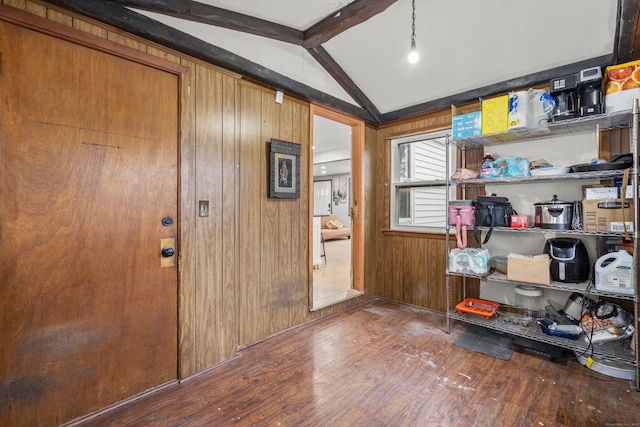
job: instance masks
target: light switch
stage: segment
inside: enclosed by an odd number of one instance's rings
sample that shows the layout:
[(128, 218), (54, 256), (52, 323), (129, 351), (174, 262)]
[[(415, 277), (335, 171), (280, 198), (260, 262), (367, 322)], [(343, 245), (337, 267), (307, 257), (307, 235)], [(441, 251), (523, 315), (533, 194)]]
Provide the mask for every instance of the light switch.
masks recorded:
[(208, 217), (209, 215), (209, 201), (207, 200), (200, 200), (199, 203), (199, 217)]

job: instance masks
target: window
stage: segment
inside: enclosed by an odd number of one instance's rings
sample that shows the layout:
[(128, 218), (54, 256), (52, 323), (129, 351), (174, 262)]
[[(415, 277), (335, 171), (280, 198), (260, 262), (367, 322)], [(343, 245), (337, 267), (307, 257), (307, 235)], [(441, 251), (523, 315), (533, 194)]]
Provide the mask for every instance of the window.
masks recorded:
[(391, 229), (398, 229), (428, 231), (443, 231), (446, 224), (446, 178), (447, 146), (446, 142), (447, 132), (435, 132), (391, 140), (392, 181), (391, 196)]

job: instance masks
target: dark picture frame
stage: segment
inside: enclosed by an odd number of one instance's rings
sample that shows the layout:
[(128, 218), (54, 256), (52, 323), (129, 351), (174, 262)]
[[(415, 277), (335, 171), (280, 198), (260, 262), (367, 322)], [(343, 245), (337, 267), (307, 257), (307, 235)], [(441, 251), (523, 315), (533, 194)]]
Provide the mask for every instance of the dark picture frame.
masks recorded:
[(276, 139), (270, 139), (270, 174), (269, 197), (274, 198), (296, 199), (300, 197), (300, 167), (301, 145), (294, 143)]

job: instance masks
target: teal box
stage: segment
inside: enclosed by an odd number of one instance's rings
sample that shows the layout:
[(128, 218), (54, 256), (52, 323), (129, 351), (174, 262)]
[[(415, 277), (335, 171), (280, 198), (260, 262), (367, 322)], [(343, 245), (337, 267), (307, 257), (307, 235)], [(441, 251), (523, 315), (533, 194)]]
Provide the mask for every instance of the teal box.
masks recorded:
[(470, 138), (468, 137), (480, 136), (482, 133), (482, 127), (481, 112), (473, 112), (461, 115), (453, 116), (452, 121), (452, 129), (453, 139)]

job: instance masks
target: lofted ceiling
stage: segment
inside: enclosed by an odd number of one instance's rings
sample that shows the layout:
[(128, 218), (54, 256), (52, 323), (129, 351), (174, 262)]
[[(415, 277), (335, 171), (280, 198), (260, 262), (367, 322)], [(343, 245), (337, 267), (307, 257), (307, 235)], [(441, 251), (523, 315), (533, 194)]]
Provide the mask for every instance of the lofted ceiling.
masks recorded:
[(633, 60), (640, 0), (539, 0), (532, 2), (505, 0), (415, 0), (415, 40), (421, 58), (417, 64), (408, 64), (407, 57), (410, 48), (412, 0), (164, 0), (51, 0), (48, 2), (88, 16), (230, 70), (284, 92), (361, 118), (373, 125), (404, 118), (514, 89), (543, 83), (552, 78), (595, 66), (603, 66)]
[[(639, 0), (539, 0), (532, 2), (505, 0), (415, 0), (415, 42), (421, 57), (416, 65), (408, 62), (412, 31), (412, 0), (161, 0), (49, 0), (48, 2), (79, 13), (237, 73), (274, 89), (361, 118), (374, 126), (516, 89), (546, 83), (552, 78), (595, 66), (605, 66), (640, 58), (636, 47)], [(314, 123), (314, 176), (349, 173), (350, 127), (317, 117)]]

